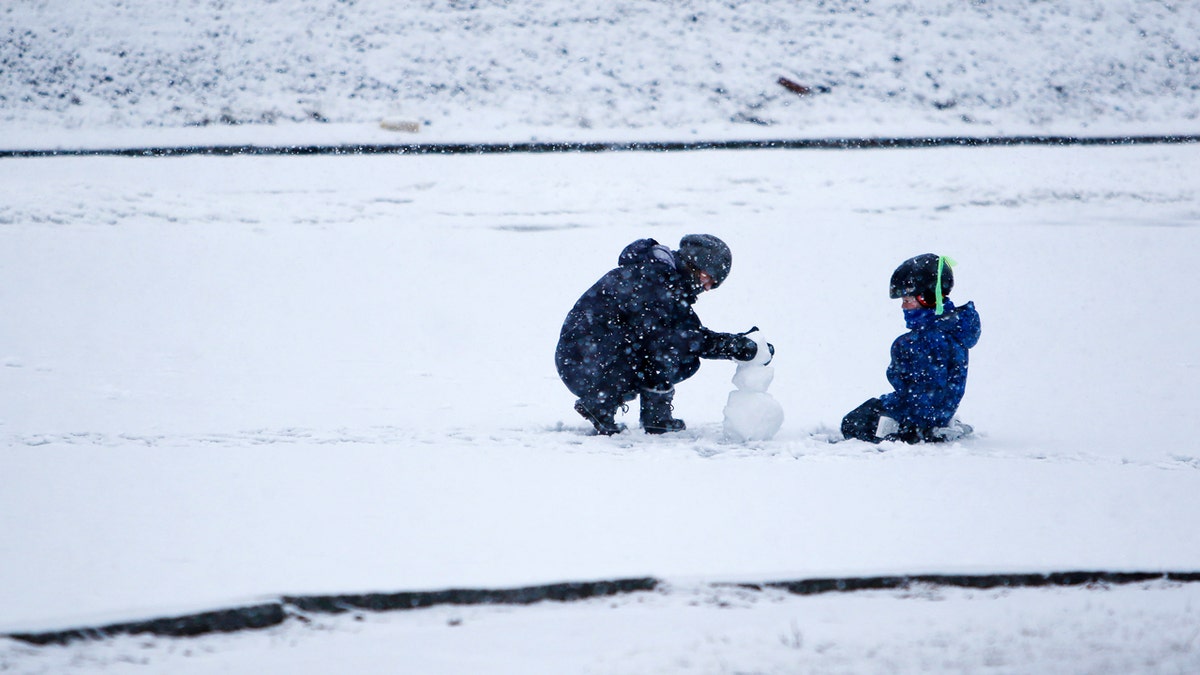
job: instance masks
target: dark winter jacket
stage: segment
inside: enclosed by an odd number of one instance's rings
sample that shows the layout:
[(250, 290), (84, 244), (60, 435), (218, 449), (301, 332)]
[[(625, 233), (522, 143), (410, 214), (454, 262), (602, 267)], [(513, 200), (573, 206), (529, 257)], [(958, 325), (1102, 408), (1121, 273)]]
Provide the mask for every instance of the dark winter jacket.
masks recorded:
[(629, 244), (619, 256), (618, 267), (607, 273), (582, 295), (565, 319), (556, 352), (556, 364), (561, 378), (571, 391), (581, 398), (600, 399), (625, 398), (642, 388), (665, 389), (693, 375), (699, 367), (699, 358), (754, 358), (755, 343), (744, 336), (714, 332), (704, 327), (691, 307), (697, 297), (692, 274), (679, 266), (674, 252), (652, 239), (642, 239)]
[(965, 392), (968, 368), (968, 350), (976, 345), (981, 333), (980, 317), (971, 302), (957, 309), (947, 298), (942, 316), (937, 316), (932, 309), (905, 310), (906, 325), (911, 331), (895, 339), (891, 349), (891, 361), (886, 374), (895, 391), (881, 397), (884, 414), (900, 423), (902, 429), (924, 430), (945, 426), (951, 421)]

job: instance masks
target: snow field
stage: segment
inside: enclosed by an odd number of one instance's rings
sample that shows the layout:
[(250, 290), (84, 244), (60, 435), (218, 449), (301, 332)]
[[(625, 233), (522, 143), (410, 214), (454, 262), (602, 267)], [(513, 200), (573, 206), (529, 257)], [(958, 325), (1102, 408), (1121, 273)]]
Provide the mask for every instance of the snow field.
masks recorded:
[[(691, 614), (684, 601), (692, 582), (762, 581), (827, 575), (1087, 569), (1167, 570), (1200, 568), (1200, 543), (1187, 535), (1197, 499), (1195, 342), (1198, 312), (1188, 298), (1197, 240), (1196, 154), (1191, 146), (442, 157), (46, 158), (0, 163), (7, 198), (0, 208), (0, 315), (4, 315), (0, 495), (7, 533), (0, 544), (0, 629), (50, 629), (187, 613), (275, 594), (487, 587), (649, 575), (671, 582), (645, 621), (685, 637), (644, 640), (615, 627), (611, 641), (632, 657), (617, 664), (613, 649), (569, 653), (595, 622), (640, 625), (624, 611), (590, 619), (597, 605), (465, 610), (463, 629), (478, 615), (513, 619), (462, 632), (493, 668), (622, 671), (791, 670), (815, 659), (815, 670), (886, 671), (894, 666), (943, 671), (1067, 664), (1061, 670), (1188, 670), (1195, 657), (1190, 586), (1019, 592), (1000, 596), (931, 590), (949, 601), (891, 603), (902, 637), (856, 640), (878, 610), (896, 594), (813, 598), (847, 623), (829, 632), (771, 608), (812, 605), (797, 597)], [(648, 235), (673, 243), (688, 232), (714, 232), (730, 243), (736, 260), (730, 281), (696, 305), (707, 325), (726, 331), (761, 326), (778, 348), (771, 391), (788, 415), (774, 440), (743, 445), (724, 442), (720, 424), (735, 365), (712, 361), (678, 390), (677, 411), (690, 430), (671, 437), (590, 438), (553, 370), (552, 349), (565, 311), (631, 239)], [(897, 261), (929, 249), (958, 259), (956, 298), (975, 300), (985, 323), (961, 413), (980, 437), (938, 448), (824, 442), (844, 412), (885, 388), (887, 345), (904, 328), (885, 284)], [(133, 662), (183, 673), (359, 658), (362, 672), (393, 670), (393, 625), (445, 631), (451, 642), (427, 641), (428, 672), (479, 671), (440, 611), (320, 621), (329, 631), (293, 628), (185, 641), (128, 639), (37, 651), (6, 641), (0, 662), (19, 672), (74, 668), (119, 672)], [(506, 652), (514, 634), (551, 629), (546, 652)], [(782, 644), (794, 620), (814, 655)], [(1077, 635), (1112, 636), (1105, 652)], [(1025, 619), (993, 618), (1011, 604)]]

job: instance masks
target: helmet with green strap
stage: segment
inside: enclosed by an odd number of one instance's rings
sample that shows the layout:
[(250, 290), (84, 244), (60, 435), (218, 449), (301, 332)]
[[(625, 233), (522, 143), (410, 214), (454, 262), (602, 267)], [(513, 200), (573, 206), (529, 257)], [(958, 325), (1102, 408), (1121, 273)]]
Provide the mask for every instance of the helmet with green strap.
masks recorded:
[(907, 296), (915, 297), (923, 306), (935, 309), (935, 313), (939, 315), (943, 313), (943, 304), (945, 297), (949, 295), (954, 283), (952, 267), (957, 263), (947, 256), (927, 253), (905, 260), (894, 272), (890, 280), (889, 294), (891, 298), (899, 298)]

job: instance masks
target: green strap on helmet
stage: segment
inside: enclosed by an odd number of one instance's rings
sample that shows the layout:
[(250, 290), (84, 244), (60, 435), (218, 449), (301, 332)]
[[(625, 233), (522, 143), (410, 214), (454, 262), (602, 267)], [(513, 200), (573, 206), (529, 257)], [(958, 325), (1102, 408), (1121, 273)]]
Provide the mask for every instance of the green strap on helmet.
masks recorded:
[(935, 309), (935, 315), (939, 316), (944, 313), (942, 286), (942, 282), (943, 270), (946, 265), (953, 267), (957, 265), (956, 261), (949, 257), (944, 255), (939, 255), (938, 260), (937, 275), (935, 289), (935, 296), (936, 300)]

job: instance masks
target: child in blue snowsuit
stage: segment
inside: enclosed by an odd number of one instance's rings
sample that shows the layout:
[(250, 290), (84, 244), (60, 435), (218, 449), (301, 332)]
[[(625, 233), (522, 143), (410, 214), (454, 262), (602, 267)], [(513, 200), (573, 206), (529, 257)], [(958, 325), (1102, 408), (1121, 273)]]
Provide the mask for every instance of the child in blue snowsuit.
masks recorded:
[(891, 279), (890, 297), (901, 299), (908, 332), (893, 341), (887, 376), (895, 391), (869, 400), (844, 417), (841, 428), (844, 437), (877, 443), (884, 439), (910, 443), (955, 441), (973, 430), (954, 417), (965, 391), (970, 349), (976, 345), (981, 333), (980, 318), (971, 301), (958, 308), (948, 297), (953, 285), (952, 260), (931, 253), (909, 258), (897, 268)]

